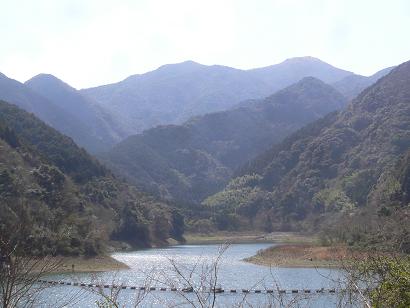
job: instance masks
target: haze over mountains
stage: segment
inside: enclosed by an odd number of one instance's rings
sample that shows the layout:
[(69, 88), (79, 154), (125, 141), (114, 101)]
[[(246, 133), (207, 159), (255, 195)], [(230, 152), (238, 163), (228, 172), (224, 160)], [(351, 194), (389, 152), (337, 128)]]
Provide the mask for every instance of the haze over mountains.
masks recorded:
[(190, 61), (177, 64), (165, 65), (154, 71), (139, 75), (133, 75), (118, 83), (82, 90), (84, 94), (94, 99), (115, 114), (119, 114), (133, 133), (137, 133), (154, 126), (161, 124), (179, 124), (194, 116), (212, 112), (226, 110), (247, 99), (263, 98), (308, 76), (315, 77), (327, 83), (333, 83), (353, 73), (336, 68), (318, 59), (310, 57), (303, 57), (289, 59), (279, 64), (251, 70), (241, 70), (219, 65), (208, 66)]
[(345, 96), (350, 99), (354, 98), (363, 90), (374, 83), (379, 79), (389, 73), (394, 67), (390, 67), (381, 70), (372, 75), (368, 77), (354, 74), (346, 76), (346, 77), (331, 84), (336, 89)]
[[(0, 79), (0, 97), (13, 103), (33, 113), (93, 153), (106, 152), (100, 156), (112, 169), (143, 189), (165, 199), (197, 203), (222, 188), (230, 178), (235, 169), (304, 125), (317, 119), (332, 111), (342, 109), (348, 100), (335, 89), (350, 97), (391, 70), (391, 67), (369, 77), (360, 76), (334, 67), (314, 57), (302, 57), (289, 59), (276, 65), (246, 71), (218, 65), (208, 66), (189, 61), (177, 64), (165, 65), (156, 70), (145, 74), (132, 76), (119, 83), (78, 91), (52, 75), (40, 74), (22, 84), (3, 75)], [(170, 125), (149, 129), (142, 134), (133, 136), (120, 143), (126, 136), (158, 124), (183, 122), (188, 117), (192, 117), (180, 126)], [(276, 90), (288, 87), (272, 95)], [(228, 109), (212, 113), (211, 111)], [(265, 99), (257, 98), (266, 95)]]
[(195, 117), (180, 126), (175, 125), (163, 126), (147, 130), (140, 134), (127, 138), (102, 157), (107, 164), (119, 174), (124, 175), (138, 186), (163, 198), (187, 202), (199, 202), (222, 187), (230, 177), (234, 170), (256, 155), (304, 125), (321, 117), (332, 111), (342, 109), (348, 101), (332, 87), (313, 77), (307, 77), (296, 83), (262, 100), (254, 100), (250, 106)]
[[(142, 246), (165, 242), (168, 237), (181, 239), (185, 223), (180, 211), (186, 214), (191, 226), (200, 221), (213, 228), (237, 230), (256, 229), (270, 230), (311, 229), (319, 222), (321, 226), (360, 216), (359, 211), (371, 212), (368, 200), (375, 200), (372, 215), (380, 210), (402, 213), (406, 198), (408, 172), (400, 173), (399, 166), (407, 166), (410, 143), (409, 131), (410, 63), (405, 63), (394, 69), (388, 68), (367, 78), (336, 68), (317, 59), (307, 57), (290, 59), (274, 66), (246, 71), (222, 66), (205, 66), (191, 61), (165, 66), (146, 74), (132, 76), (116, 84), (78, 91), (54, 76), (41, 74), (23, 84), (0, 74), (0, 98), (9, 101), (0, 103), (0, 194), (2, 210), (7, 214), (0, 225), (8, 227), (23, 217), (28, 225), (27, 234), (47, 238), (48, 246), (41, 249), (57, 249), (64, 254), (83, 254), (100, 253), (100, 244), (112, 240), (119, 240)], [(102, 165), (76, 143), (99, 157), (106, 166)], [(108, 168), (118, 175), (127, 179), (127, 183), (115, 177)], [(71, 225), (74, 231), (67, 237), (65, 231)], [(348, 106), (349, 98), (361, 92)], [(152, 193), (154, 197), (141, 193), (139, 189)], [(379, 195), (389, 195), (388, 199), (381, 200)], [(52, 219), (56, 224), (47, 224), (47, 219)], [(377, 80), (375, 85), (360, 91)]]
[[(121, 140), (126, 134), (125, 130), (121, 127), (121, 122), (113, 117), (108, 111), (104, 109), (96, 102), (89, 98), (84, 96), (78, 91), (52, 75), (44, 74), (40, 74), (25, 82), (25, 85), (43, 96), (56, 105), (62, 108), (66, 113), (75, 116), (79, 122), (83, 123), (87, 128), (87, 132), (96, 140), (96, 144), (91, 146), (94, 152), (105, 150)], [(77, 136), (73, 139), (78, 139), (81, 137)]]
[(0, 99), (15, 104), (27, 111), (33, 113), (41, 119), (56, 129), (74, 139), (76, 143), (94, 153), (106, 150), (116, 142), (120, 141), (126, 134), (122, 131), (119, 125), (120, 121), (114, 122), (111, 116), (91, 100), (82, 96), (79, 92), (51, 75), (39, 75), (23, 84), (2, 74), (0, 76)]
[[(406, 193), (409, 189), (408, 174), (398, 182), (392, 179), (386, 181), (396, 162), (408, 155), (410, 147), (410, 62), (406, 62), (360, 94), (345, 111), (330, 114), (296, 132), (251, 162), (238, 173), (236, 178), (232, 179), (223, 191), (207, 199), (204, 204), (217, 210), (218, 217), (231, 217), (232, 221), (225, 221), (225, 226), (238, 227), (238, 220), (249, 226), (264, 226), (268, 224), (274, 228), (300, 228), (303, 220), (310, 219), (313, 226), (320, 222), (326, 221), (326, 217), (352, 216), (369, 205), (369, 200), (373, 198), (379, 184), (383, 186), (382, 190), (390, 190), (388, 195), (398, 194), (393, 198), (407, 198)], [(391, 202), (385, 211), (406, 211), (407, 202), (397, 201), (398, 208)], [(373, 203), (375, 207), (374, 212), (380, 211), (385, 198), (381, 195)], [(237, 218), (231, 215), (237, 213)]]
[(177, 64), (165, 65), (154, 71), (139, 75), (133, 75), (119, 83), (78, 91), (52, 75), (42, 74), (34, 77), (23, 84), (0, 74), (0, 98), (13, 103), (36, 115), (47, 123), (70, 137), (81, 146), (93, 153), (103, 152), (126, 137), (157, 125), (176, 123), (182, 123), (191, 117), (215, 111), (233, 108), (245, 100), (263, 98), (282, 88), (298, 81), (307, 76), (312, 76), (333, 85), (345, 96), (352, 96), (387, 71), (368, 77), (359, 76), (332, 66), (312, 57), (291, 58), (279, 64), (251, 70), (240, 70), (220, 65), (208, 66), (189, 61)]

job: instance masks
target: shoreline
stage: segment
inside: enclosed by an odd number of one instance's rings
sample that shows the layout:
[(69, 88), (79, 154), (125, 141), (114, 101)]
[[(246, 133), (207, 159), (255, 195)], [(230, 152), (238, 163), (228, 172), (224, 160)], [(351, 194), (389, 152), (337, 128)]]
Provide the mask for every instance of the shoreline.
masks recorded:
[[(186, 242), (181, 244), (171, 241), (168, 246), (177, 245), (202, 245), (223, 244), (227, 243), (232, 244), (244, 244), (259, 243), (280, 244), (277, 246), (273, 246), (259, 252), (254, 256), (244, 259), (244, 261), (259, 265), (272, 266), (272, 261), (260, 252), (271, 250), (276, 247), (281, 247), (285, 245), (292, 245), (296, 246), (305, 245), (314, 245), (317, 241), (316, 237), (311, 235), (304, 235), (294, 232), (273, 232), (268, 234), (260, 232), (218, 232), (211, 234), (197, 234), (187, 233), (185, 236)], [(131, 267), (115, 259), (110, 255), (103, 255), (94, 257), (56, 257), (50, 262), (61, 263), (49, 274), (86, 273), (92, 273), (125, 270)], [(274, 265), (282, 267), (314, 267), (312, 264), (299, 262), (288, 262), (283, 265)], [(120, 249), (112, 252), (125, 251)], [(140, 250), (135, 248), (133, 250)]]
[(303, 235), (299, 233), (293, 232), (276, 232), (268, 233), (256, 232), (252, 233), (250, 232), (218, 232), (211, 234), (205, 234), (187, 233), (185, 236), (186, 241), (184, 244), (192, 245), (211, 244), (222, 244), (226, 243), (235, 244), (260, 243), (296, 243), (315, 243), (317, 240), (315, 236), (309, 235)]
[(116, 271), (128, 269), (130, 267), (108, 255), (102, 255), (104, 256), (88, 257), (56, 257), (46, 262), (56, 263), (56, 267), (48, 274), (61, 274), (70, 273), (74, 274), (79, 273), (93, 273), (111, 271)]
[(296, 268), (340, 268), (343, 260), (348, 260), (348, 249), (344, 246), (320, 246), (312, 244), (282, 244), (280, 245), (261, 250), (255, 255), (244, 259), (243, 261), (258, 265), (273, 267)]

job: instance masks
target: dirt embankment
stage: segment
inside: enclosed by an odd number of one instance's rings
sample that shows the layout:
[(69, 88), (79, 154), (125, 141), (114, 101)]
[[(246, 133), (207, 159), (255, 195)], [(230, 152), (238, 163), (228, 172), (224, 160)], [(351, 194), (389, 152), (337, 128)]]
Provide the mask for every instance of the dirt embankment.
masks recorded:
[(289, 244), (285, 245), (281, 245), (272, 247), (259, 251), (255, 256), (245, 259), (245, 261), (261, 265), (280, 267), (340, 267), (342, 263), (348, 260), (351, 256), (349, 250), (344, 246), (328, 247), (318, 246), (310, 244)]

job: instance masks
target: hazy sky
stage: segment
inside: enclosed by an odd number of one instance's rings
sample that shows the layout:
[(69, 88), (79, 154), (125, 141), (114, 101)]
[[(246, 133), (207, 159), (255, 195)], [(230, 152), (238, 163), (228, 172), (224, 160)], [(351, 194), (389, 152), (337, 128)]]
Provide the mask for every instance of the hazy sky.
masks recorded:
[(122, 80), (129, 75), (154, 69), (163, 64), (192, 60), (205, 64), (221, 64), (245, 69), (274, 64), (291, 57), (309, 55), (317, 57), (333, 65), (365, 75), (369, 75), (382, 68), (398, 64), (410, 59), (410, 0), (314, 0), (310, 1), (296, 0), (143, 0), (0, 0), (0, 72), (20, 81), (24, 81), (39, 73), (51, 73), (78, 88), (93, 86)]

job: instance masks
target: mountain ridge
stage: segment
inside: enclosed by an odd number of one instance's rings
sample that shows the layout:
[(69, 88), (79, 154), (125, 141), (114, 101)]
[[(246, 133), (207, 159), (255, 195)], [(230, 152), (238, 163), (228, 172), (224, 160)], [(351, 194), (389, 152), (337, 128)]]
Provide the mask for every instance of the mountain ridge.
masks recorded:
[(124, 175), (138, 186), (167, 199), (182, 199), (186, 202), (198, 202), (224, 184), (236, 168), (266, 148), (271, 144), (277, 142), (301, 126), (322, 116), (331, 111), (341, 109), (347, 101), (343, 96), (330, 86), (315, 78), (309, 77), (264, 99), (258, 101), (252, 106), (198, 116), (190, 119), (182, 125), (167, 125), (159, 126), (129, 137), (115, 146), (107, 153), (100, 156), (108, 166), (120, 175)]
[(248, 70), (243, 70), (221, 65), (205, 65), (190, 61), (162, 66), (155, 70), (142, 74), (133, 75), (117, 83), (80, 90), (83, 94), (93, 98), (111, 111), (122, 116), (126, 123), (129, 130), (137, 134), (145, 129), (164, 124), (181, 124), (193, 116), (230, 109), (240, 102), (247, 99), (263, 98), (275, 92), (308, 76), (312, 76), (320, 79), (325, 82), (332, 82), (336, 79), (344, 77), (352, 73), (334, 67), (320, 60), (309, 58), (289, 59), (281, 63), (267, 67)]
[[(75, 116), (78, 121), (80, 121), (95, 142), (82, 145), (93, 152), (100, 152), (106, 150), (114, 144), (122, 139), (126, 134), (119, 124), (120, 120), (114, 120), (113, 116), (108, 113), (103, 107), (89, 98), (83, 96), (75, 89), (63, 81), (50, 74), (39, 74), (28, 80), (24, 84), (47, 99), (60, 108), (64, 110), (66, 114)], [(77, 135), (72, 136), (77, 142), (82, 139)]]
[(308, 219), (314, 225), (324, 221), (329, 217), (345, 214), (352, 215), (366, 205), (367, 197), (383, 172), (392, 166), (410, 147), (410, 61), (400, 65), (373, 85), (364, 90), (351, 102), (346, 110), (332, 113), (317, 121), (310, 124), (286, 138), (282, 143), (274, 146), (241, 169), (223, 191), (207, 199), (204, 203), (219, 210), (221, 215), (226, 215), (234, 208), (242, 215), (239, 219), (246, 219), (243, 215), (252, 209), (252, 214), (246, 224), (255, 224), (262, 228), (267, 222), (265, 218), (269, 217), (274, 229), (303, 228), (303, 220)]
[(57, 129), (64, 134), (74, 138), (79, 145), (86, 148), (97, 149), (104, 148), (101, 141), (96, 138), (91, 132), (89, 127), (89, 123), (79, 120), (76, 115), (74, 115), (63, 108), (54, 102), (51, 101), (38, 92), (23, 84), (4, 75), (0, 79), (0, 99), (7, 101), (14, 104), (27, 111), (33, 113), (42, 120), (53, 127)]

